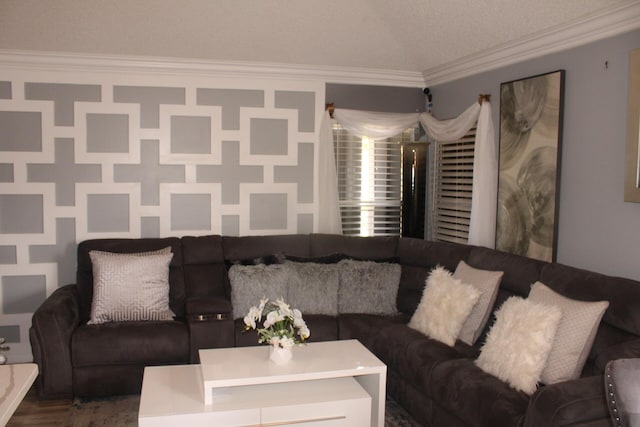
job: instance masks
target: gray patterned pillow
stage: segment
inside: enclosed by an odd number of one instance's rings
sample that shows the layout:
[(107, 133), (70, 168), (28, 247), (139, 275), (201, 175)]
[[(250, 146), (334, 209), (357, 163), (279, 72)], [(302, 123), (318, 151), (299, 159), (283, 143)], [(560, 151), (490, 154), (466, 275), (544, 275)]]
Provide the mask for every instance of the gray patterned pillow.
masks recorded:
[(289, 268), (289, 275), (288, 302), (293, 308), (297, 308), (304, 314), (320, 314), (336, 316), (338, 313), (338, 299), (339, 277), (337, 265), (333, 264), (303, 263), (287, 261), (285, 265)]
[(553, 345), (546, 364), (541, 376), (541, 381), (546, 384), (550, 384), (579, 378), (585, 364), (593, 343), (602, 318), (609, 305), (609, 301), (581, 301), (568, 298), (556, 292), (540, 282), (535, 282), (531, 288), (528, 300), (535, 302), (556, 306), (562, 310), (563, 316), (560, 321)]
[(169, 307), (169, 265), (173, 256), (170, 247), (152, 252), (128, 254), (93, 251), (88, 252), (92, 262), (94, 282), (93, 296), (90, 319), (87, 324), (98, 324), (115, 321), (168, 320), (172, 320), (175, 315)]
[(265, 297), (274, 300), (281, 297), (287, 301), (288, 268), (285, 265), (279, 264), (268, 265), (261, 264), (257, 265), (233, 265), (229, 270), (228, 276), (230, 281), (231, 289), (231, 300), (233, 308), (234, 319), (243, 318), (248, 312), (251, 307), (259, 304), (260, 300)]
[(464, 283), (471, 285), (481, 292), (480, 298), (465, 321), (463, 326), (460, 332), (459, 339), (469, 345), (473, 345), (478, 339), (489, 318), (498, 293), (498, 289), (503, 276), (505, 272), (499, 271), (482, 270), (470, 266), (463, 261), (460, 261), (452, 277), (458, 279)]
[(391, 315), (397, 314), (396, 301), (401, 272), (400, 264), (366, 261), (344, 260), (338, 263), (339, 278), (338, 309), (339, 313), (361, 313)]

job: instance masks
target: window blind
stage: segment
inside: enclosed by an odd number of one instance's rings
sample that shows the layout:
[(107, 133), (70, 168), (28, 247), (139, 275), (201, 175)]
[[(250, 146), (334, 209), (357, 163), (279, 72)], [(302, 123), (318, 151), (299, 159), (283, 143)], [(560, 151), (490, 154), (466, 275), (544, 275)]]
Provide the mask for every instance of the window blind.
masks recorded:
[(414, 129), (405, 131), (401, 136), (383, 141), (375, 141), (351, 135), (338, 124), (334, 124), (333, 129), (340, 207), (343, 225), (343, 234), (348, 235), (373, 236), (380, 235), (400, 235), (401, 228), (402, 141), (414, 140)]
[(435, 168), (433, 188), (432, 213), (433, 240), (462, 243), (466, 244), (468, 240), (472, 193), (473, 175), (474, 150), (476, 129), (472, 128), (466, 135), (457, 141), (447, 142), (438, 142), (435, 146)]

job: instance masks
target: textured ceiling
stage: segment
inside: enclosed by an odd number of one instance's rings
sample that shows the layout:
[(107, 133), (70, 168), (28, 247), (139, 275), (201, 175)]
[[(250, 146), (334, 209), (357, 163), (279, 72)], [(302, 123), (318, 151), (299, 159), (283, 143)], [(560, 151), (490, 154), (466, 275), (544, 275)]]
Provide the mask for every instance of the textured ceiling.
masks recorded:
[(534, 37), (625, 4), (635, 3), (639, 0), (307, 0), (0, 0), (0, 49), (10, 49), (118, 55), (137, 55), (211, 60), (260, 62), (337, 67), (350, 67), (423, 72), (505, 44)]

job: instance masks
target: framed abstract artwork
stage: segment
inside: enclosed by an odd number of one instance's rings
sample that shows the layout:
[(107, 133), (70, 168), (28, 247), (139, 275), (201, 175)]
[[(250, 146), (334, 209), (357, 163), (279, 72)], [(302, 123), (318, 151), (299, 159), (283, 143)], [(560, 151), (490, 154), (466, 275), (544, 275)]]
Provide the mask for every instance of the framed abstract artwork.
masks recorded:
[(627, 104), (627, 137), (626, 154), (625, 177), (625, 187), (624, 198), (625, 202), (640, 202), (640, 49), (631, 50), (629, 57), (629, 71)]
[(545, 261), (556, 261), (558, 205), (563, 114), (564, 70), (503, 83), (500, 88), (500, 136), (496, 249)]

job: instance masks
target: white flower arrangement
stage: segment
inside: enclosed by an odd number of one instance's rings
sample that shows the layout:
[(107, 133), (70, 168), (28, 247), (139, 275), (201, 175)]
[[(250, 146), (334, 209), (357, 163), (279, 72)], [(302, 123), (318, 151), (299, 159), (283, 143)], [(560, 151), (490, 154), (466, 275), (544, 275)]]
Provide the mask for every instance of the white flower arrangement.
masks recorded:
[[(290, 305), (284, 302), (282, 298), (278, 299), (274, 302), (268, 299), (262, 298), (258, 306), (252, 306), (247, 314), (244, 318), (245, 330), (256, 329), (259, 338), (258, 342), (267, 344), (286, 349), (291, 349), (294, 345), (303, 343), (310, 336), (310, 332), (305, 322), (302, 317), (302, 313), (297, 309), (291, 309)], [(262, 327), (258, 327), (260, 322), (262, 322)]]

